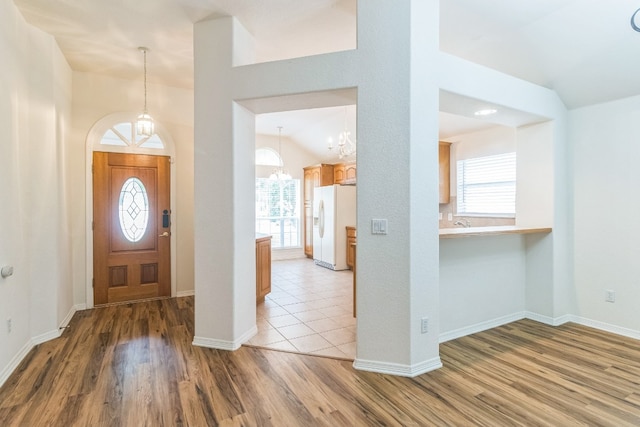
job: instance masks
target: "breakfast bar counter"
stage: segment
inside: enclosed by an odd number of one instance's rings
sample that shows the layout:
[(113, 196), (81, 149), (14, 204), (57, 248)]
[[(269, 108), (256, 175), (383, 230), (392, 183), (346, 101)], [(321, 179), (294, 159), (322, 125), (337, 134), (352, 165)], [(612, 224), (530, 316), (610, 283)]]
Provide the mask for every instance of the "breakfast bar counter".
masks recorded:
[(552, 228), (548, 227), (531, 227), (509, 226), (490, 226), (488, 227), (470, 227), (448, 228), (443, 228), (439, 230), (439, 235), (441, 239), (461, 238), (466, 237), (513, 234), (551, 233)]

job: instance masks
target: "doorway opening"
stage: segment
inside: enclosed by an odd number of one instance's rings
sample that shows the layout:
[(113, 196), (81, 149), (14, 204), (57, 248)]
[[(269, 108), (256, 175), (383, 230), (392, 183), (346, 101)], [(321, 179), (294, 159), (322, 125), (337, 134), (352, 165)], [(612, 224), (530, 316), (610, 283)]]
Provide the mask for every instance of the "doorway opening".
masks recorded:
[[(273, 246), (271, 260), (271, 291), (258, 301), (256, 315), (258, 332), (247, 344), (265, 348), (351, 360), (356, 356), (356, 329), (353, 260), (349, 263), (349, 238), (355, 240), (356, 217), (355, 210), (356, 154), (339, 157), (336, 149), (342, 133), (351, 132), (350, 138), (356, 142), (356, 104), (327, 107), (260, 114), (256, 116), (256, 184), (277, 178), (273, 167), (287, 171), (287, 178), (280, 187), (289, 182), (300, 182), (296, 202), (290, 206), (296, 217), (290, 224), (295, 224), (296, 245), (289, 243), (287, 248)], [(339, 259), (322, 259), (319, 253), (314, 255), (314, 207), (313, 195), (317, 187), (325, 187), (333, 189), (334, 185), (348, 191), (351, 202), (337, 206), (339, 215), (348, 210), (348, 222), (341, 222), (332, 232), (331, 244), (325, 239), (328, 249), (337, 248), (334, 255)], [(256, 232), (264, 231), (259, 214), (259, 195), (256, 191)], [(271, 154), (272, 161), (267, 163), (267, 154)], [(271, 239), (279, 242), (279, 236), (275, 235)], [(316, 244), (316, 251), (320, 252), (321, 246)]]

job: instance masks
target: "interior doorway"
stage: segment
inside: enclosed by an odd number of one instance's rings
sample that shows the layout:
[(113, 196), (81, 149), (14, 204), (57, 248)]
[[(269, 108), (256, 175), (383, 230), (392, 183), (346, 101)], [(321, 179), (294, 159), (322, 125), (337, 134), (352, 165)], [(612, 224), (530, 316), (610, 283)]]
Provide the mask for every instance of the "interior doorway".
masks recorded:
[[(352, 228), (355, 236), (356, 219), (355, 210), (356, 161), (355, 157), (356, 107), (354, 103), (349, 105), (327, 106), (260, 114), (256, 116), (256, 180), (287, 182), (298, 180), (298, 197), (295, 204), (296, 242), (290, 247), (280, 247), (278, 235), (261, 227), (259, 205), (260, 198), (256, 197), (256, 232), (271, 233), (275, 242), (272, 253), (271, 292), (257, 305), (256, 316), (258, 333), (246, 344), (272, 349), (354, 360), (356, 344), (356, 319), (354, 315), (353, 271), (346, 268), (354, 266), (347, 261), (346, 249), (349, 245), (346, 228)], [(336, 228), (327, 227), (325, 241), (327, 247), (336, 247), (331, 251), (317, 251), (335, 254), (334, 260), (329, 254), (326, 259), (313, 253), (313, 197), (316, 187), (335, 186), (352, 194), (353, 203), (341, 203), (324, 219), (347, 217), (351, 220), (335, 221)], [(272, 163), (266, 162), (272, 156)]]

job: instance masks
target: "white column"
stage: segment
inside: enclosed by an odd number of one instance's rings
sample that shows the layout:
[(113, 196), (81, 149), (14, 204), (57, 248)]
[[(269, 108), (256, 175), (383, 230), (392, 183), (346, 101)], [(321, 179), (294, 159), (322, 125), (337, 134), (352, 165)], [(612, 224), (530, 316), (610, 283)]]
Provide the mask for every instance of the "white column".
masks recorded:
[[(441, 366), (438, 350), (439, 318), (438, 250), (438, 89), (435, 83), (438, 46), (438, 1), (410, 0), (399, 2), (369, 0), (358, 4), (358, 45), (361, 71), (358, 92), (358, 206), (357, 294), (358, 315), (356, 368), (399, 375), (414, 376)], [(387, 219), (388, 235), (372, 235), (370, 223), (373, 218)], [(428, 318), (429, 328), (427, 333), (421, 334), (421, 318)]]
[[(234, 35), (243, 32), (235, 18), (222, 18), (195, 24), (195, 280), (195, 345), (234, 350), (256, 332), (255, 292), (254, 173), (253, 155), (255, 134), (252, 114), (234, 104), (231, 85), (234, 60), (249, 56), (234, 50)], [(247, 49), (248, 43), (242, 42), (242, 48)]]

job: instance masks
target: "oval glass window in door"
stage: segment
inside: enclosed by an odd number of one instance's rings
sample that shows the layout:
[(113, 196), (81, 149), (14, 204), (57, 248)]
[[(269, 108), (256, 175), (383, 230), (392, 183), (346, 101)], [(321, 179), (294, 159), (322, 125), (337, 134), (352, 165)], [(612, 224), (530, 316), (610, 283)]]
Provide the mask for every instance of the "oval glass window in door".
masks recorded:
[(125, 181), (120, 192), (119, 203), (119, 214), (120, 226), (123, 233), (127, 240), (131, 242), (138, 242), (144, 235), (147, 228), (149, 216), (149, 206), (146, 188), (140, 179), (136, 177), (131, 177)]

